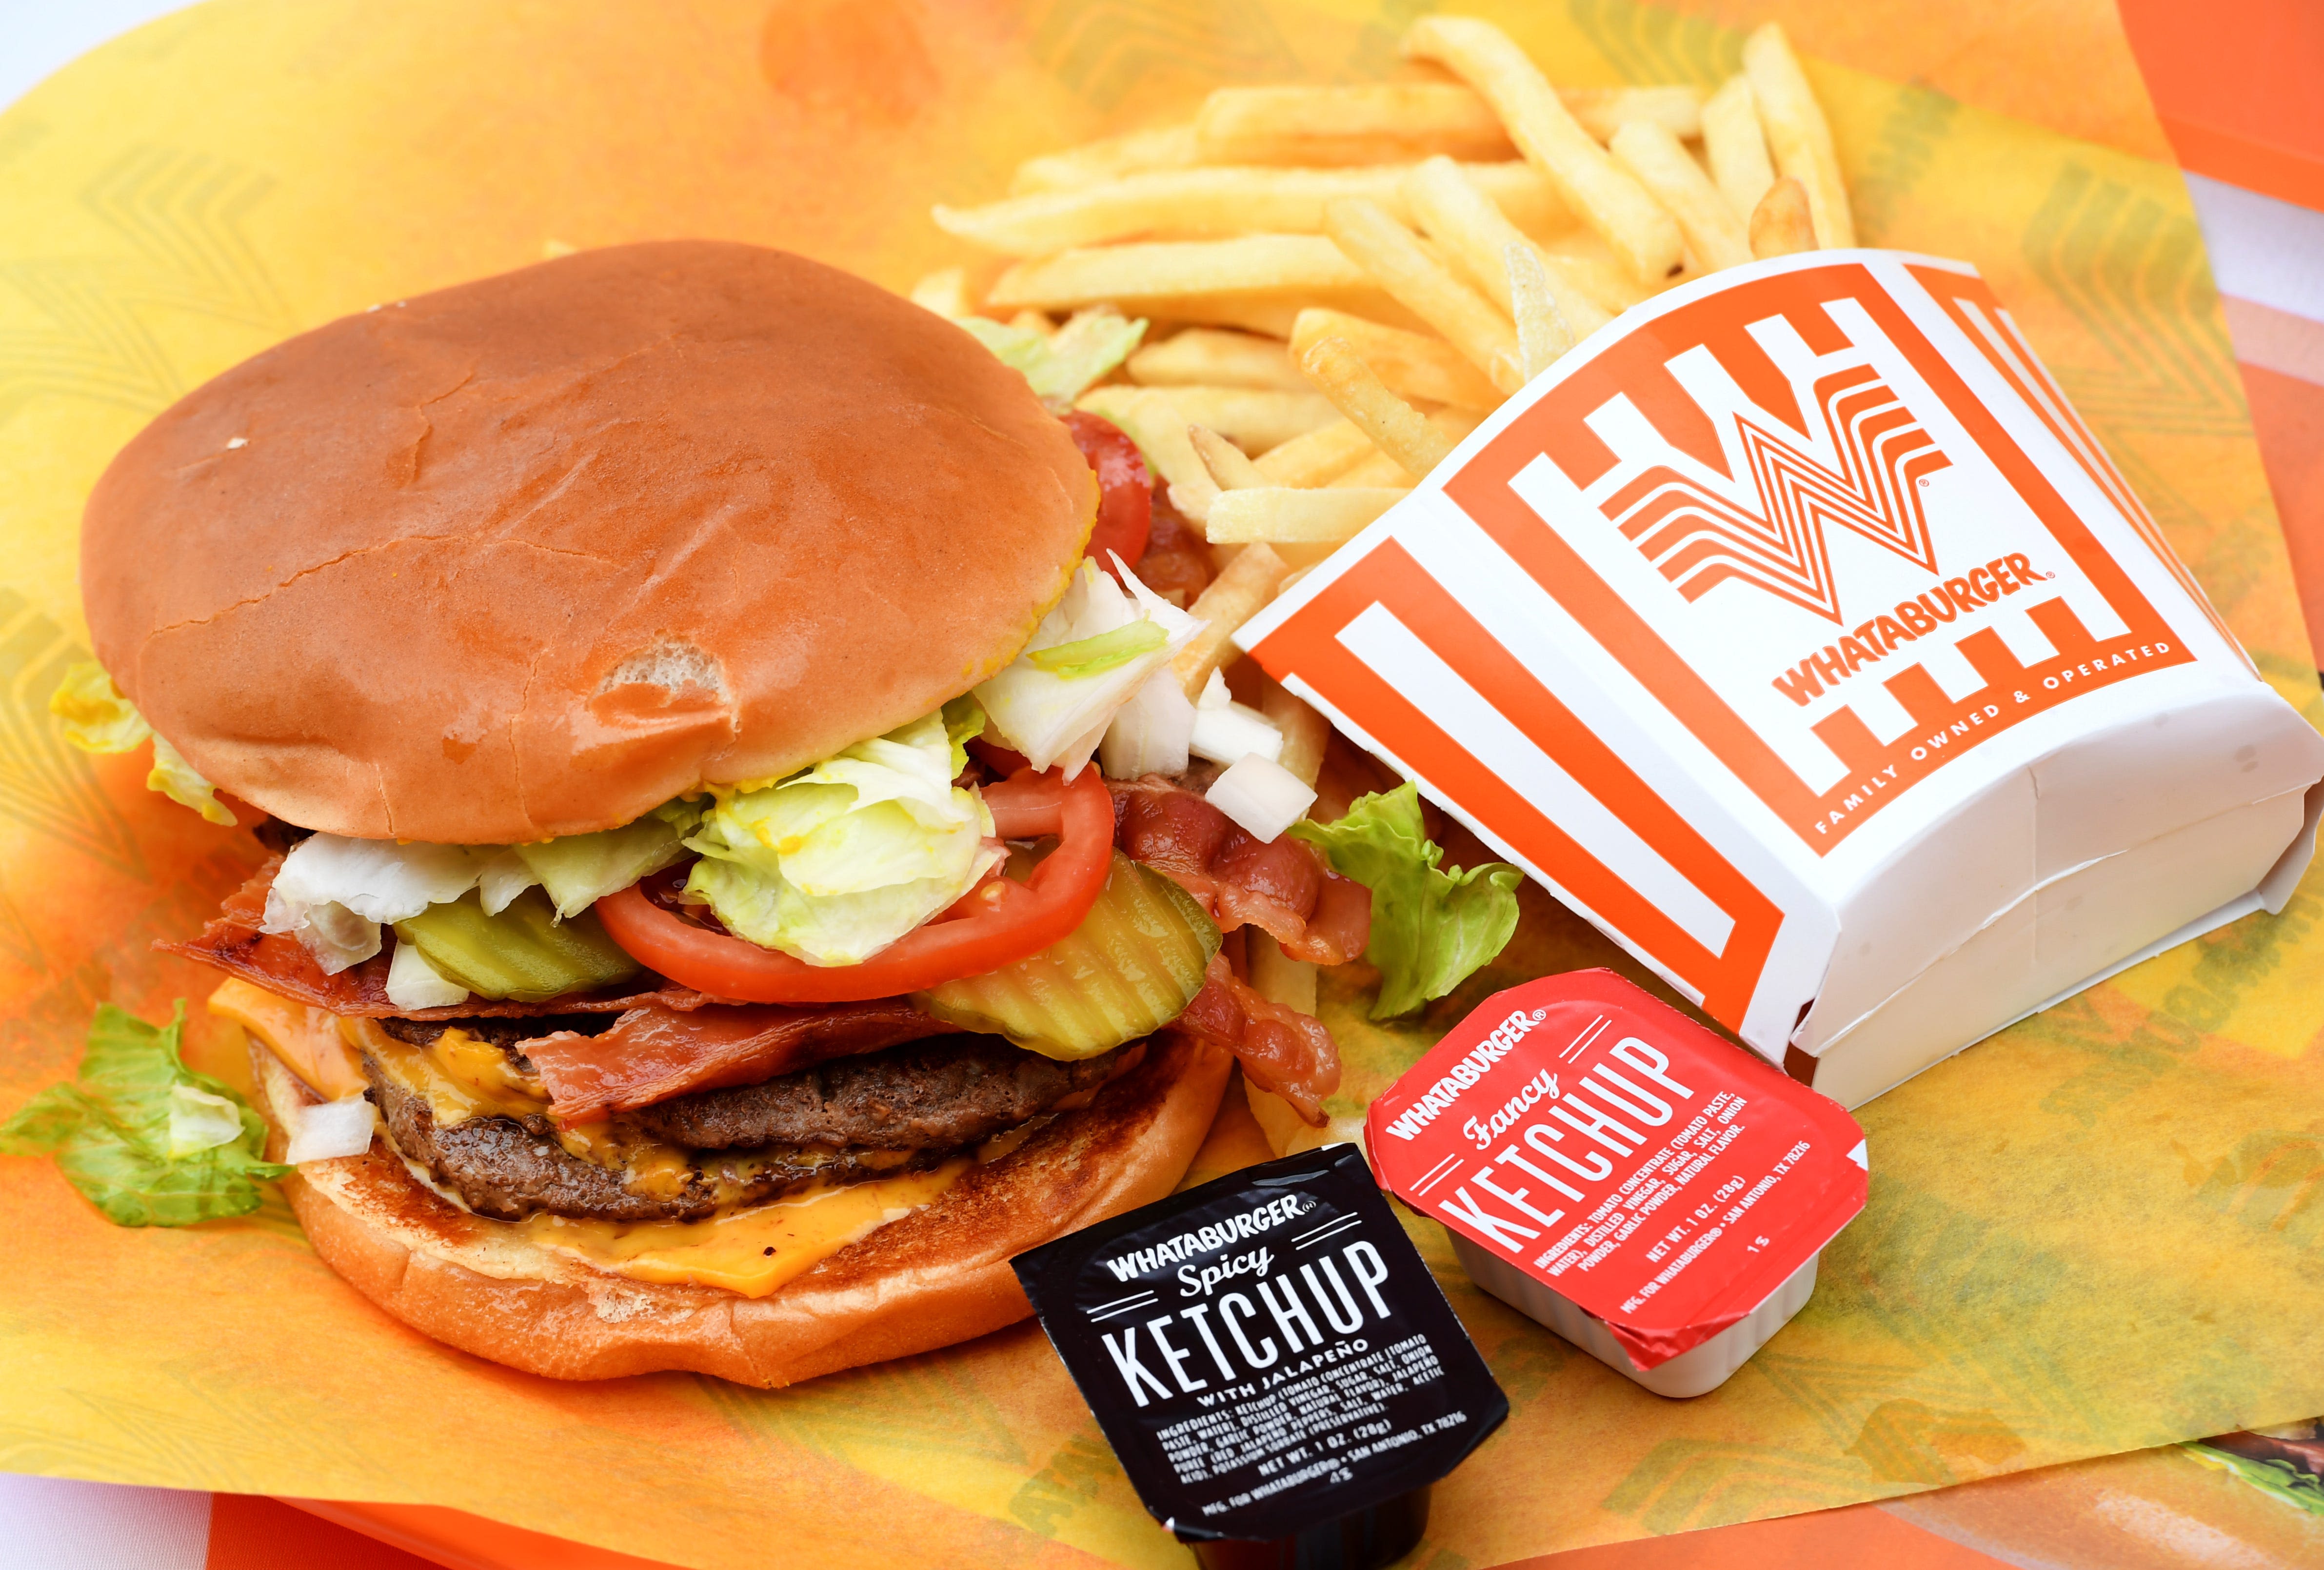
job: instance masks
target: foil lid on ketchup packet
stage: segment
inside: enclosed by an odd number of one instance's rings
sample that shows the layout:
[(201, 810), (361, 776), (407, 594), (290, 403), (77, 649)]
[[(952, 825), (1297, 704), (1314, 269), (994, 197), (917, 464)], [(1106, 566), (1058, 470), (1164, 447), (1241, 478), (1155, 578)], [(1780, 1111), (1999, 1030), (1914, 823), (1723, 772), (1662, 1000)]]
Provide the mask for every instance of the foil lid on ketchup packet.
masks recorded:
[[(1478, 1283), (1663, 1394), (1695, 1394), (1722, 1380), (1804, 1302), (1817, 1254), (1865, 1205), (1868, 1170), (1862, 1132), (1845, 1110), (1609, 972), (1598, 970), (1549, 976), (1494, 995), (1452, 1030), (1369, 1109), (1368, 1142), (1383, 1183), (1406, 1204), (1446, 1225)], [(1653, 1371), (1756, 1319), (1759, 1330), (1692, 1388), (1662, 1389)]]
[(1244, 1169), (1056, 1241), (1011, 1261), (1042, 1324), (1149, 1512), (1194, 1547), (1204, 1565), (1296, 1565), (1304, 1570), (1371, 1570), (1406, 1554), (1425, 1528), (1427, 1492), (1506, 1418), (1508, 1403), (1379, 1190), (1358, 1148), (1329, 1147)]

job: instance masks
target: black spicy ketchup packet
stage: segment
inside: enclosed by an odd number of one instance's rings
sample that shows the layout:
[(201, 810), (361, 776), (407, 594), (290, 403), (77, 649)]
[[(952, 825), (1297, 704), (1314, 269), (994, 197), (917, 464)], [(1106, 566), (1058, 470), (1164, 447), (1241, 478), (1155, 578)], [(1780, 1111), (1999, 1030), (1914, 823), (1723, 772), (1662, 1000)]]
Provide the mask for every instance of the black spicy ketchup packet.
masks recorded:
[(1508, 1404), (1353, 1147), (1339, 1145), (1252, 1167), (1060, 1239), (1012, 1261), (1042, 1324), (1148, 1509), (1213, 1568), (1296, 1565), (1301, 1570), (1369, 1570), (1408, 1553), (1426, 1528), (1427, 1492), (1506, 1418)]

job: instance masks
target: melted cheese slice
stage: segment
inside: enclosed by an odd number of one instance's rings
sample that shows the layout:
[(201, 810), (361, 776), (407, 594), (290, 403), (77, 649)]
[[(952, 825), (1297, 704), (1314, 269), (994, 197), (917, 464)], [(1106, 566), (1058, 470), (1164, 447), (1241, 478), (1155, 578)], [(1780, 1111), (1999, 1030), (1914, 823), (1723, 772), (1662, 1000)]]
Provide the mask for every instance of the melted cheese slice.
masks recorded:
[[(934, 1201), (974, 1163), (964, 1156), (929, 1170), (849, 1185), (819, 1185), (773, 1201), (742, 1206), (696, 1222), (615, 1223), (540, 1213), (515, 1224), (476, 1218), (480, 1224), (520, 1231), (529, 1241), (604, 1272), (651, 1282), (708, 1286), (754, 1298), (765, 1296), (853, 1241)], [(237, 979), (223, 984), (208, 1001), (212, 1011), (245, 1028), (298, 1077), (327, 1100), (358, 1093), (367, 1086), (359, 1058), (342, 1030), (351, 1022), (367, 1045), (375, 1036), (423, 1060), (432, 1057), (387, 1037), (369, 1021), (342, 1021), (325, 1010), (292, 1002)], [(450, 1072), (441, 1059), (432, 1059), (431, 1103), (442, 1096), (441, 1113), (465, 1115), (545, 1110), (545, 1104), (491, 1085), (480, 1055), (475, 1075)]]
[(296, 1076), (324, 1101), (336, 1101), (363, 1093), (368, 1086), (358, 1058), (341, 1039), (335, 1016), (322, 1009), (290, 1001), (238, 978), (226, 981), (208, 999), (210, 1012), (241, 1025), (262, 1042)]
[(539, 1213), (517, 1224), (535, 1242), (609, 1272), (653, 1282), (716, 1286), (752, 1298), (766, 1296), (835, 1251), (934, 1201), (974, 1163), (964, 1157), (921, 1173), (848, 1185), (825, 1186), (696, 1222), (613, 1223)]

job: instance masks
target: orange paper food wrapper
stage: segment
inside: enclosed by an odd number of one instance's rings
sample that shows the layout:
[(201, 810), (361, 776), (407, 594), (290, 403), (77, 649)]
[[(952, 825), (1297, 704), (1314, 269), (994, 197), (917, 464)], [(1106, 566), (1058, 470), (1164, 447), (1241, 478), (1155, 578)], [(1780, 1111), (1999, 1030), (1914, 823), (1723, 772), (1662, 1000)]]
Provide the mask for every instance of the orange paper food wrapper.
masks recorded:
[[(242, 356), (334, 316), (580, 246), (691, 235), (783, 245), (899, 286), (965, 255), (927, 222), (928, 204), (996, 197), (1023, 156), (1178, 113), (1219, 83), (1382, 78), (1414, 6), (1355, 1), (794, 0), (688, 5), (412, 0), (396, 7), (217, 0), (111, 44), (0, 115), (0, 1113), (71, 1071), (92, 1006), (107, 998), (152, 1019), (216, 979), (148, 946), (195, 929), (257, 858), (254, 847), (143, 790), (143, 761), (71, 754), (45, 717), (46, 697), (85, 643), (74, 577), (78, 508), (106, 461), (156, 411)], [(1433, 1224), (1413, 1227), (1513, 1402), (1511, 1421), (1440, 1489), (1421, 1565), (1483, 1565), (1574, 1546), (1880, 1497), (2324, 1410), (2312, 1331), (2324, 1190), (2324, 936), (2307, 890), (2278, 919), (2252, 918), (2144, 965), (1936, 1068), (1864, 1110), (1875, 1171), (1867, 1212), (1831, 1247), (1811, 1306), (1723, 1390), (1689, 1404), (1661, 1402), (1469, 1287)], [(0, 1161), (10, 1268), (0, 1286), (0, 1468), (185, 1487), (441, 1504), (671, 1563), (732, 1566), (909, 1543), (913, 1558), (965, 1565), (1185, 1561), (1139, 1505), (1061, 1367), (1030, 1325), (949, 1351), (767, 1393), (680, 1375), (560, 1386), (447, 1352), (378, 1314), (319, 1264), (278, 1200), (245, 1220), (172, 1233), (109, 1227), (42, 1161)], [(1832, 118), (1867, 241), (1978, 263), (2279, 690), (2312, 717), (2319, 701), (2297, 605), (2190, 210), (2104, 0), (2042, 10), (1795, 1), (1781, 7)], [(1690, 15), (1608, 0), (1481, 5), (1568, 84), (1717, 80), (1766, 9), (1733, 0)], [(1481, 996), (1545, 971), (1628, 961), (1531, 888), (1520, 936), (1498, 962), (1411, 1024), (1373, 1027), (1352, 980), (1327, 980), (1324, 1011), (1350, 1060), (1335, 1114), (1350, 1116)], [(1265, 1154), (1233, 1091), (1195, 1177)], [(195, 1009), (193, 1057), (228, 1073), (242, 1043)]]

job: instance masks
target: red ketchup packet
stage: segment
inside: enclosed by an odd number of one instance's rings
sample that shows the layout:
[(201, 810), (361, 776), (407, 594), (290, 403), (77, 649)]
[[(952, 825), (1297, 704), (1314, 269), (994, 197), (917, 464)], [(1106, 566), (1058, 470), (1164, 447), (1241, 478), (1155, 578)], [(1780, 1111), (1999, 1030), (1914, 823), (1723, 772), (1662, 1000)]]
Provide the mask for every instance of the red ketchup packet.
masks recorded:
[(1446, 1225), (1464, 1266), (1478, 1284), (1660, 1394), (1696, 1395), (1720, 1383), (1806, 1302), (1820, 1251), (1864, 1206), (1868, 1172), (1863, 1132), (1845, 1110), (1606, 970), (1552, 975), (1494, 995), (1452, 1030), (1369, 1109), (1368, 1147), (1382, 1184), (1411, 1207)]

